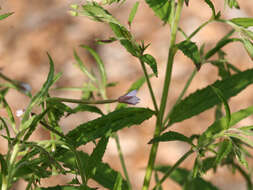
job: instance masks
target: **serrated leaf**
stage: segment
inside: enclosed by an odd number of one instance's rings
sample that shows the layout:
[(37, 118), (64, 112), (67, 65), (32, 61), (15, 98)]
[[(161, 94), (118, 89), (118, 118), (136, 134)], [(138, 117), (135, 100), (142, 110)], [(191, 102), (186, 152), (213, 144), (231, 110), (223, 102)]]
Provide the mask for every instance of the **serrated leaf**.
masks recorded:
[(212, 16), (215, 17), (216, 15), (215, 8), (212, 2), (210, 1), (212, 0), (205, 0), (205, 1), (212, 10)]
[(155, 13), (155, 15), (159, 17), (164, 23), (167, 23), (169, 20), (171, 8), (171, 5), (169, 1), (167, 0), (145, 0), (147, 4), (148, 4), (150, 8), (152, 8)]
[[(215, 139), (218, 134), (219, 136), (219, 134), (227, 129), (226, 117), (222, 117), (221, 119), (216, 121), (211, 125), (208, 128), (203, 134), (199, 137), (198, 146), (203, 146), (207, 144), (211, 141)], [(240, 110), (231, 114), (231, 120), (229, 124), (229, 128), (230, 127), (234, 125), (243, 119), (253, 114), (253, 106), (252, 106), (245, 109)]]
[(24, 114), (23, 118), (21, 122), (23, 124), (28, 120), (29, 116), (30, 113), (34, 105), (35, 105), (41, 102), (41, 101), (47, 94), (50, 87), (54, 82), (54, 64), (52, 59), (50, 55), (48, 54), (47, 54), (49, 59), (50, 69), (47, 78), (46, 82), (43, 85), (41, 89), (31, 100), (31, 101), (26, 109), (25, 113)]
[(211, 86), (212, 89), (223, 103), (225, 108), (226, 116), (227, 127), (228, 129), (231, 118), (231, 114), (229, 106), (227, 101), (222, 92), (217, 88), (213, 86)]
[[(183, 187), (184, 190), (194, 190), (198, 189), (211, 190), (218, 190), (218, 188), (213, 185), (209, 182), (200, 177), (192, 178), (188, 177), (191, 175), (191, 172), (185, 169), (181, 168), (178, 168), (174, 170), (170, 176), (171, 179)], [(156, 165), (155, 170), (165, 173), (170, 167), (171, 166), (157, 166)]]
[(131, 11), (129, 15), (128, 22), (128, 23), (130, 27), (132, 23), (137, 11), (139, 4), (139, 2), (137, 1), (132, 8)]
[(15, 12), (9, 12), (11, 13), (7, 13), (0, 15), (0, 20), (2, 20), (8, 17), (14, 13)]
[(117, 110), (99, 118), (80, 125), (71, 131), (65, 136), (70, 139), (71, 139), (74, 144), (75, 147), (86, 144), (88, 142), (96, 139), (97, 138), (104, 136), (109, 135), (108, 133), (116, 132), (116, 131), (121, 129), (125, 127), (130, 127), (130, 126), (139, 124), (148, 119), (155, 113), (149, 109), (143, 108), (123, 108), (119, 110)]
[(237, 25), (247, 28), (253, 26), (253, 18), (245, 17), (243, 18), (234, 18), (230, 20), (232, 22)]
[[(220, 101), (216, 94), (213, 92), (210, 86), (206, 86), (208, 87), (198, 90), (184, 99), (178, 104), (177, 104), (173, 110), (170, 115), (170, 124), (172, 124), (192, 117), (193, 116), (197, 115), (219, 103), (220, 103)], [(229, 98), (234, 96), (244, 89), (249, 85), (253, 83), (253, 79), (252, 77), (253, 73), (253, 69), (251, 69), (232, 75), (232, 76), (222, 80), (218, 80), (214, 83), (212, 85), (220, 90), (224, 96), (225, 99), (229, 99)]]
[(85, 169), (86, 179), (88, 180), (91, 176), (95, 174), (98, 165), (102, 160), (102, 158), (105, 152), (108, 142), (109, 138), (107, 137), (102, 137), (99, 142), (94, 149), (88, 160), (88, 161), (85, 165)]
[(171, 131), (164, 133), (161, 135), (152, 139), (153, 140), (150, 140), (148, 144), (150, 144), (158, 142), (176, 141), (181, 141), (189, 143), (191, 146), (192, 144), (192, 143), (191, 139), (180, 133), (174, 131)]
[(158, 77), (157, 64), (156, 60), (155, 59), (152, 55), (148, 54), (145, 54), (140, 57), (141, 60), (149, 65), (156, 77)]
[(220, 143), (219, 148), (219, 149), (216, 156), (215, 163), (216, 165), (220, 164), (223, 159), (232, 151), (233, 146), (231, 140), (227, 139), (224, 140), (224, 141)]
[[(104, 187), (109, 189), (113, 189), (115, 183), (118, 175), (121, 176), (119, 172), (116, 171), (112, 169), (111, 168), (109, 165), (101, 162), (99, 162), (96, 170), (94, 175), (91, 176), (93, 180), (94, 180), (100, 184)], [(64, 151), (64, 153), (60, 152), (59, 153), (57, 157), (57, 160), (62, 161), (65, 166), (73, 170), (74, 169), (76, 168), (75, 155), (70, 151)], [(88, 162), (89, 156), (88, 154), (80, 151), (78, 153), (82, 163), (84, 164)], [(122, 179), (122, 190), (128, 190), (128, 186), (126, 180), (125, 180), (121, 177)]]
[(87, 50), (94, 58), (98, 66), (101, 78), (102, 85), (105, 87), (106, 85), (107, 78), (105, 70), (104, 64), (102, 60), (98, 54), (91, 48), (85, 45), (83, 45), (79, 46)]
[(201, 62), (200, 53), (199, 53), (197, 45), (195, 43), (188, 40), (187, 40), (180, 42), (177, 46), (184, 54), (185, 55), (191, 59), (194, 63), (197, 69), (199, 70), (201, 66)]

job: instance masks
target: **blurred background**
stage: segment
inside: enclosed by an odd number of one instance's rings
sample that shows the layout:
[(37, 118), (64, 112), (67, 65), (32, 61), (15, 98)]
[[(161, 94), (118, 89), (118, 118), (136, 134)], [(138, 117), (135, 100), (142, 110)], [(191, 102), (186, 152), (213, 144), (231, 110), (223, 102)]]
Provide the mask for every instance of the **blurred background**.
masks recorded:
[[(85, 2), (80, 0), (0, 0), (1, 14), (8, 12), (14, 12), (14, 14), (0, 23), (0, 64), (1, 72), (13, 79), (25, 82), (31, 85), (33, 95), (39, 90), (46, 79), (49, 69), (48, 59), (46, 52), (50, 53), (55, 63), (56, 71), (64, 74), (54, 87), (81, 87), (88, 79), (74, 64), (73, 49), (75, 49), (87, 67), (96, 71), (96, 64), (90, 55), (78, 45), (84, 44), (93, 48), (99, 53), (105, 64), (109, 82), (119, 82), (115, 87), (108, 88), (107, 93), (109, 98), (116, 98), (125, 93), (134, 81), (143, 75), (140, 64), (117, 42), (105, 45), (99, 45), (95, 43), (95, 39), (108, 39), (112, 34), (109, 27), (102, 23), (96, 23), (85, 17), (73, 17), (68, 13), (70, 4)], [(163, 76), (165, 71), (169, 41), (169, 27), (161, 22), (146, 4), (144, 0), (140, 0), (140, 6), (130, 29), (138, 41), (144, 40), (146, 44), (151, 43), (147, 51), (157, 59), (159, 78), (152, 77), (151, 81), (154, 87), (156, 97), (160, 100), (163, 83)], [(120, 140), (132, 184), (135, 189), (140, 189), (142, 184), (150, 148), (147, 142), (151, 139), (154, 128), (154, 119), (150, 119), (139, 126), (127, 128), (119, 132)], [(167, 108), (172, 106), (194, 68), (193, 63), (180, 52), (176, 55)], [(211, 9), (201, 0), (190, 0), (190, 7), (184, 7), (180, 25), (188, 35), (211, 16)], [(246, 189), (245, 182), (238, 173), (232, 174), (226, 167), (218, 168), (216, 175), (212, 172), (207, 173), (204, 177), (223, 190), (241, 190)], [(187, 136), (201, 133), (213, 122), (215, 110), (211, 109), (197, 116), (180, 123), (175, 124), (171, 129), (182, 132)], [(231, 28), (225, 25), (217, 23), (211, 23), (192, 39), (199, 45), (204, 42), (207, 50), (214, 46), (216, 41), (223, 37)], [(160, 143), (157, 164), (174, 164), (189, 148), (187, 144), (176, 142)], [(242, 70), (252, 68), (252, 62), (241, 44), (233, 43), (224, 48), (229, 61)], [(216, 9), (221, 10), (223, 18), (244, 17), (253, 17), (253, 0), (238, 0), (241, 10), (224, 9), (224, 0), (213, 0)], [(217, 69), (206, 63), (198, 73), (186, 94), (187, 95), (214, 82), (218, 75)], [(248, 88), (230, 101), (231, 111), (236, 111), (253, 104), (253, 87), (249, 86)], [(114, 5), (108, 7), (111, 13), (127, 27), (127, 19), (135, 0), (127, 0), (122, 6)], [(67, 132), (79, 124), (97, 117), (95, 114), (79, 113), (61, 121), (62, 129)], [(24, 108), (29, 104), (29, 99), (16, 91), (12, 90), (8, 94), (7, 99), (13, 111)], [(122, 171), (114, 140), (111, 140), (109, 144), (103, 161), (109, 163), (112, 168)], [(141, 101), (137, 106), (153, 108), (146, 84), (144, 85), (137, 94)], [(61, 184), (71, 181), (69, 176), (55, 177), (44, 179), (40, 183), (45, 186)], [(77, 91), (57, 91), (51, 90), (53, 96), (72, 98), (80, 98), (81, 93)], [(49, 133), (40, 126), (32, 137), (33, 141), (49, 138)], [(180, 190), (180, 186), (169, 179), (164, 184), (164, 189)], [(186, 160), (181, 166), (190, 169), (193, 165), (194, 155)], [(1, 138), (1, 153), (5, 153), (7, 149), (6, 142)], [(87, 145), (81, 148), (89, 153), (93, 150), (93, 145)], [(17, 182), (15, 189), (25, 189), (24, 182)], [(242, 124), (253, 124), (253, 117), (249, 117)], [(0, 109), (0, 116), (6, 116), (4, 110)], [(183, 36), (178, 35), (178, 40), (183, 40)], [(93, 187), (99, 186), (94, 183)]]

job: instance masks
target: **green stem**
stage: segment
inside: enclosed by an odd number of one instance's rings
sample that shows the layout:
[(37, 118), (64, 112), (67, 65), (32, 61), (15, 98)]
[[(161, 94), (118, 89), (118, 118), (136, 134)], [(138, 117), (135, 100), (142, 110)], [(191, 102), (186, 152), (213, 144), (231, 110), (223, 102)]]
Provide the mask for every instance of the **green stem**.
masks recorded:
[(154, 94), (150, 80), (148, 75), (147, 72), (144, 62), (139, 59), (144, 73), (147, 83), (149, 90), (152, 100), (156, 113), (158, 113), (159, 109), (158, 111), (158, 108), (155, 96), (154, 95)]
[(178, 168), (179, 165), (190, 155), (194, 152), (192, 149), (190, 150), (183, 155), (172, 167), (168, 169), (168, 170), (163, 177), (156, 185), (153, 189), (154, 190), (158, 187), (162, 185), (161, 184), (168, 178), (166, 177), (169, 177), (173, 171), (177, 168)]
[(51, 101), (54, 102), (52, 101), (67, 102), (71, 103), (86, 104), (105, 104), (118, 102), (118, 100), (117, 99), (113, 100), (103, 100), (95, 101), (87, 100), (75, 99), (61, 98), (57, 97), (53, 97), (51, 98), (47, 98), (47, 101)]
[[(178, 25), (184, 1), (185, 0), (179, 0), (178, 3), (176, 10), (175, 17), (172, 24), (172, 29), (170, 41), (170, 45), (168, 58), (166, 71), (164, 84), (162, 98), (160, 106), (160, 109), (158, 113), (154, 135), (154, 137), (158, 136), (160, 134), (162, 127), (162, 122), (165, 110), (167, 99), (170, 84), (172, 69), (173, 62), (174, 60), (174, 56), (176, 52), (175, 46), (176, 36), (178, 29)], [(152, 145), (149, 157), (148, 165), (147, 167), (143, 185), (142, 190), (148, 190), (154, 165), (156, 156), (157, 154), (158, 147), (158, 143), (157, 143), (152, 144)]]
[[(119, 137), (117, 133), (116, 132), (113, 134), (113, 138), (114, 138), (116, 143), (117, 149), (119, 156), (120, 161), (125, 177), (128, 184), (128, 189), (130, 190), (132, 189), (132, 185), (131, 185), (127, 169), (126, 170), (126, 166), (123, 154), (121, 148)], [(101, 91), (102, 98), (105, 100), (107, 100), (107, 96), (105, 88), (107, 87), (104, 87)], [(107, 107), (106, 108), (108, 113), (110, 112), (110, 108), (108, 104), (106, 104)]]
[(210, 18), (210, 19), (199, 26), (196, 30), (192, 32), (188, 38), (188, 40), (189, 40), (195, 36), (201, 29), (205, 27), (205, 26), (215, 20), (213, 19), (215, 18)]
[(125, 163), (122, 151), (121, 152), (121, 148), (119, 138), (116, 132), (114, 135), (115, 142), (116, 140), (117, 149), (119, 156), (122, 167), (126, 180), (128, 184), (128, 189), (131, 190), (132, 188), (128, 174)]
[(250, 175), (247, 174), (238, 164), (234, 163), (233, 162), (233, 166), (235, 166), (245, 179), (247, 184), (247, 188), (248, 190), (252, 190), (253, 188), (253, 187)]
[(163, 124), (165, 127), (164, 128), (163, 130), (167, 128), (168, 126), (169, 128), (169, 125), (165, 126), (166, 124), (168, 122), (170, 115), (175, 107), (181, 100), (185, 93), (192, 81), (197, 72), (197, 71), (196, 67), (194, 70), (187, 81), (182, 91), (177, 99), (175, 104), (173, 106), (169, 112), (166, 116), (164, 121)]

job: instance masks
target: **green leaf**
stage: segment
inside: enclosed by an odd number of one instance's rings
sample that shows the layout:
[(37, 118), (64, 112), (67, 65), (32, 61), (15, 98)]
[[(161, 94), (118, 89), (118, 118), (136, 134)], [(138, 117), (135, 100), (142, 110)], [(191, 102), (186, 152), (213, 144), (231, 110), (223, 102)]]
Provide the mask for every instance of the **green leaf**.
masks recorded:
[(77, 62), (77, 65), (82, 72), (86, 75), (88, 76), (91, 81), (96, 81), (95, 77), (89, 72), (83, 63), (75, 50), (74, 51), (74, 56)]
[[(172, 124), (192, 117), (193, 116), (197, 115), (219, 103), (220, 103), (220, 101), (216, 94), (213, 92), (210, 86), (206, 86), (208, 87), (198, 90), (184, 99), (178, 104), (175, 107), (170, 115), (170, 124)], [(234, 96), (244, 89), (249, 85), (253, 83), (253, 79), (252, 77), (253, 73), (253, 69), (251, 69), (232, 75), (232, 76), (222, 80), (219, 80), (212, 84), (215, 88), (217, 88), (221, 91), (224, 96), (226, 100)]]
[(0, 15), (0, 20), (2, 20), (8, 17), (14, 13), (15, 12), (10, 12), (12, 13), (7, 13)]
[(82, 111), (86, 111), (101, 114), (99, 115), (104, 115), (103, 113), (98, 107), (89, 105), (79, 104), (78, 106), (73, 109), (73, 113), (76, 113)]
[(249, 40), (245, 38), (242, 38), (242, 41), (245, 48), (250, 58), (253, 60), (253, 43)]
[(232, 133), (226, 132), (225, 135), (227, 136), (236, 138), (247, 144), (252, 147), (253, 147), (253, 141), (252, 141), (248, 138), (238, 134), (234, 133)]
[(96, 61), (96, 62), (98, 65), (101, 78), (101, 81), (104, 88), (106, 85), (107, 78), (105, 70), (104, 64), (102, 60), (98, 54), (91, 48), (85, 45), (83, 45), (79, 46), (89, 51), (89, 53), (93, 56)]
[[(94, 180), (100, 184), (105, 188), (109, 189), (113, 189), (114, 185), (116, 182), (118, 176), (121, 176), (119, 172), (116, 171), (112, 169), (111, 168), (109, 165), (101, 162), (99, 162), (97, 166), (97, 168), (94, 175), (91, 176), (93, 180)], [(56, 155), (58, 160), (62, 162), (63, 162), (64, 166), (69, 168), (72, 170), (74, 170), (76, 168), (76, 164), (75, 157), (74, 153), (70, 151), (65, 151), (64, 149), (64, 153), (60, 152)], [(78, 153), (82, 163), (84, 164), (88, 162), (89, 158), (89, 156), (88, 154), (81, 151), (78, 152)], [(122, 179), (122, 190), (128, 190), (128, 185), (126, 181), (121, 177)]]
[(197, 45), (195, 43), (188, 40), (187, 40), (180, 42), (177, 46), (184, 54), (185, 55), (191, 59), (194, 63), (197, 69), (199, 70), (201, 66), (201, 62), (200, 53), (199, 53)]
[(115, 184), (114, 185), (113, 190), (122, 190), (122, 180), (123, 180), (120, 174), (118, 174), (116, 180)]
[(161, 135), (150, 140), (148, 144), (150, 144), (158, 142), (176, 141), (181, 141), (189, 143), (191, 146), (192, 144), (192, 143), (191, 139), (180, 133), (174, 131), (171, 131), (164, 133)]
[(131, 10), (130, 15), (129, 13), (128, 23), (130, 27), (132, 23), (137, 11), (139, 4), (138, 0), (134, 5), (132, 9)]
[(150, 8), (152, 8), (156, 15), (157, 16), (165, 23), (167, 23), (169, 20), (171, 9), (171, 5), (169, 1), (167, 0), (145, 0), (147, 4), (148, 4)]
[(34, 190), (95, 190), (98, 188), (91, 188), (85, 185), (79, 186), (72, 186), (68, 185), (66, 186), (62, 186), (56, 185), (58, 186), (48, 187), (38, 187)]
[[(222, 117), (220, 120), (216, 120), (211, 126), (209, 126), (207, 130), (199, 137), (198, 146), (204, 146), (217, 137), (224, 131), (227, 129), (226, 117)], [(234, 125), (243, 119), (253, 114), (253, 106), (252, 106), (245, 109), (235, 112), (231, 114), (231, 120), (229, 124), (229, 128), (230, 127)]]
[(227, 129), (228, 127), (229, 129), (229, 125), (231, 118), (231, 114), (230, 109), (228, 103), (226, 99), (222, 93), (219, 89), (213, 86), (211, 86), (212, 89), (219, 98), (223, 103), (225, 108), (226, 114)]
[(247, 28), (253, 26), (253, 18), (249, 18), (245, 17), (246, 18), (234, 18), (230, 20), (232, 22), (237, 25)]
[(212, 10), (212, 15), (215, 19), (216, 13), (215, 8), (212, 2), (210, 1), (212, 0), (205, 0), (205, 1)]
[(215, 158), (215, 163), (216, 165), (220, 164), (223, 159), (232, 151), (233, 145), (231, 141), (232, 140), (226, 139), (224, 141), (219, 144), (219, 149), (217, 153), (216, 160)]
[(239, 4), (238, 5), (237, 0), (225, 0), (225, 4), (231, 8), (233, 8), (240, 9)]
[(85, 172), (87, 181), (91, 176), (93, 176), (94, 175), (97, 169), (98, 164), (102, 161), (102, 158), (105, 152), (108, 142), (109, 138), (107, 137), (102, 137), (99, 142), (94, 149), (88, 160), (88, 161), (85, 165)]
[(248, 163), (245, 157), (245, 152), (237, 146), (233, 146), (233, 149), (236, 155), (236, 157), (239, 162), (240, 163), (247, 168), (248, 168)]
[(29, 116), (30, 113), (34, 105), (38, 104), (39, 103), (47, 96), (48, 92), (48, 91), (50, 87), (54, 82), (54, 64), (52, 59), (50, 55), (48, 54), (47, 54), (49, 59), (50, 69), (46, 82), (43, 85), (40, 91), (32, 98), (30, 103), (26, 109), (25, 113), (24, 114), (23, 118), (21, 122), (23, 124), (28, 120)]
[(113, 132), (115, 132), (125, 127), (130, 127), (130, 126), (139, 124), (148, 119), (155, 113), (149, 109), (141, 108), (123, 108), (119, 110), (117, 110), (99, 118), (80, 125), (71, 131), (66, 135), (66, 137), (72, 140), (74, 144), (75, 147), (86, 144), (88, 142), (96, 139), (97, 138), (104, 136), (109, 135)]
[(112, 30), (118, 39), (120, 39), (120, 42), (123, 47), (131, 54), (136, 57), (139, 57), (141, 55), (141, 51), (138, 45), (134, 40), (130, 32), (124, 27), (123, 26), (112, 23), (109, 23), (110, 26)]
[[(171, 179), (183, 187), (184, 190), (195, 190), (199, 189), (208, 190), (218, 190), (218, 188), (213, 185), (209, 182), (206, 181), (202, 178), (197, 176), (196, 178), (190, 178), (191, 172), (185, 169), (179, 168), (178, 168), (174, 170), (170, 176)], [(171, 166), (157, 166), (156, 165), (155, 170), (165, 173)]]
[(86, 2), (86, 4), (84, 5), (82, 5), (82, 9), (77, 11), (77, 15), (82, 15), (87, 16), (91, 19), (100, 22), (114, 23), (115, 24), (120, 25), (120, 23), (106, 10), (97, 3), (93, 1), (94, 2)]
[(156, 77), (158, 77), (157, 64), (156, 60), (155, 59), (152, 55), (148, 54), (145, 54), (140, 57), (141, 60), (149, 65)]
[(1, 169), (1, 174), (5, 176), (8, 174), (6, 173), (8, 173), (6, 160), (5, 160), (3, 155), (1, 154), (0, 153), (0, 157)]

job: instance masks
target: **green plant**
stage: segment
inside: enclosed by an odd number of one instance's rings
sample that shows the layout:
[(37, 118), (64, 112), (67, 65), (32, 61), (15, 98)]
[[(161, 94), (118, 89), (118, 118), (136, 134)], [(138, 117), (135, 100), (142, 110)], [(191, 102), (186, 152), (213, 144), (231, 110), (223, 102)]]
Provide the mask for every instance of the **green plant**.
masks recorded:
[[(186, 189), (218, 189), (201, 177), (209, 170), (226, 165), (240, 172), (245, 179), (249, 190), (253, 188), (248, 170), (249, 168), (246, 158), (251, 156), (247, 148), (253, 148), (253, 143), (249, 138), (252, 134), (253, 125), (236, 127), (232, 126), (253, 113), (253, 105), (231, 114), (228, 102), (231, 97), (235, 96), (253, 82), (253, 69), (241, 71), (227, 61), (222, 48), (230, 43), (239, 42), (243, 44), (250, 57), (253, 58), (253, 32), (249, 29), (253, 24), (253, 18), (235, 18), (228, 20), (222, 19), (221, 13), (216, 11), (211, 0), (204, 0), (211, 10), (212, 16), (188, 36), (179, 26), (180, 18), (184, 5), (189, 6), (189, 0), (149, 0), (145, 1), (161, 20), (170, 27), (170, 36), (167, 65), (161, 101), (159, 106), (149, 77), (158, 77), (158, 72), (156, 60), (152, 55), (145, 53), (150, 44), (136, 41), (133, 34), (102, 6), (109, 4), (125, 2), (118, 0), (103, 0), (100, 4), (95, 2), (87, 2), (82, 5), (71, 5), (73, 16), (85, 16), (93, 20), (108, 24), (115, 35), (107, 40), (98, 40), (97, 43), (109, 43), (117, 41), (133, 56), (139, 60), (144, 76), (134, 83), (130, 88), (127, 94), (112, 100), (107, 98), (106, 88), (115, 84), (108, 84), (106, 72), (102, 59), (93, 49), (85, 45), (80, 45), (94, 57), (99, 69), (99, 78), (87, 69), (74, 49), (74, 57), (80, 70), (89, 78), (89, 82), (80, 88), (83, 96), (79, 99), (71, 99), (55, 97), (51, 97), (49, 90), (60, 78), (61, 74), (54, 74), (54, 62), (48, 53), (50, 69), (47, 79), (38, 93), (32, 96), (28, 85), (11, 79), (0, 72), (0, 77), (6, 81), (0, 88), (0, 101), (2, 106), (8, 114), (8, 118), (0, 116), (1, 128), (6, 134), (0, 135), (8, 141), (8, 151), (6, 155), (0, 154), (1, 172), (1, 190), (9, 190), (18, 179), (25, 179), (28, 183), (26, 189), (94, 189), (87, 184), (91, 178), (107, 189), (119, 190), (124, 189), (132, 189), (123, 155), (121, 151), (120, 141), (116, 131), (139, 124), (152, 117), (156, 117), (156, 124), (153, 138), (149, 142), (151, 148), (142, 190), (150, 189), (150, 181), (153, 173), (155, 173), (156, 185), (153, 189), (162, 189), (162, 183), (169, 177)], [(179, 50), (193, 61), (195, 68), (172, 109), (167, 114), (165, 110), (170, 88), (171, 76), (175, 55)], [(216, 117), (214, 122), (201, 134), (194, 134), (190, 137), (168, 129), (172, 125), (197, 115), (215, 106)], [(204, 52), (204, 45), (199, 48), (191, 39), (203, 28), (211, 22), (218, 22), (230, 26), (232, 30), (220, 40), (210, 49)], [(172, 166), (161, 166), (155, 165), (159, 142), (180, 141), (189, 144), (191, 148)], [(218, 69), (220, 80), (183, 98), (192, 80), (205, 63), (209, 63)], [(26, 109), (17, 114), (22, 120), (18, 127), (12, 112), (6, 100), (5, 96), (10, 88), (14, 88), (28, 96), (31, 100)], [(59, 123), (65, 114), (69, 115), (84, 111), (93, 112), (99, 114), (98, 118), (82, 124), (65, 134), (63, 132)], [(115, 139), (124, 173), (124, 177), (102, 161), (110, 137)], [(73, 179), (65, 185), (47, 188), (39, 187), (39, 180), (56, 174), (74, 174)], [(153, 104), (153, 110), (146, 108), (134, 107), (127, 107), (127, 104), (136, 105), (140, 99), (135, 96), (137, 91), (146, 82)], [(36, 142), (28, 140), (39, 124), (51, 132), (51, 139)], [(191, 153), (196, 155), (194, 166), (191, 171), (178, 167)], [(90, 155), (76, 148), (88, 143), (95, 143), (95, 148)], [(140, 2), (136, 2), (131, 11), (128, 20), (129, 27), (133, 21)], [(225, 5), (231, 8), (240, 8), (236, 0), (225, 0)], [(179, 31), (186, 39), (177, 43), (176, 38)], [(106, 115), (95, 104), (106, 104)], [(119, 103), (115, 110), (111, 111), (108, 103)], [(68, 106), (64, 102), (76, 103), (75, 109)], [(0, 15), (0, 19), (8, 18), (12, 13)], [(39, 108), (40, 112), (35, 114), (31, 111), (35, 107)], [(161, 179), (156, 176), (157, 172), (165, 173)], [(10, 136), (9, 127), (13, 130), (15, 136)], [(94, 93), (99, 94), (100, 100), (95, 99)], [(152, 74), (148, 73), (146, 66), (151, 68)], [(231, 37), (235, 32), (239, 34), (239, 37)], [(225, 113), (221, 110), (224, 105)]]

